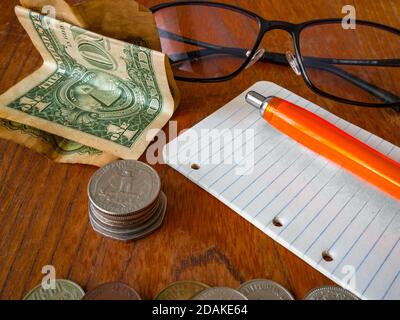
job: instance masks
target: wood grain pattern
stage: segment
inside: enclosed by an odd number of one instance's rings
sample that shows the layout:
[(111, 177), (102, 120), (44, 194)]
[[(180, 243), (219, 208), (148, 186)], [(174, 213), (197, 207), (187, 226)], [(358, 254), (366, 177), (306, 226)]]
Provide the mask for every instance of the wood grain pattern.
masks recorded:
[[(162, 228), (147, 238), (133, 243), (121, 243), (101, 237), (93, 231), (88, 221), (86, 186), (95, 169), (89, 166), (56, 164), (38, 154), (9, 142), (0, 140), (0, 299), (19, 299), (42, 279), (41, 269), (45, 265), (55, 265), (58, 278), (67, 278), (78, 283), (87, 291), (107, 281), (122, 281), (131, 285), (146, 299), (152, 299), (161, 288), (176, 280), (194, 279), (213, 285), (236, 287), (243, 281), (255, 278), (268, 278), (277, 281), (293, 292), (296, 298), (301, 299), (310, 289), (332, 283), (328, 279), (268, 237), (207, 193), (164, 164), (155, 166), (161, 177), (164, 191), (168, 198), (167, 216)], [(232, 81), (214, 84), (201, 84), (179, 83), (182, 94), (182, 103), (172, 119), (178, 121), (179, 130), (190, 127), (222, 106), (255, 82), (261, 80), (273, 81), (322, 106), (339, 116), (400, 146), (400, 115), (391, 110), (362, 109), (333, 102), (319, 97), (310, 91), (300, 77), (295, 76), (290, 68), (259, 63), (247, 70)], [(358, 17), (388, 24), (400, 28), (400, 0), (309, 0), (301, 1), (261, 0), (255, 1), (232, 0), (223, 2), (239, 5), (270, 19), (299, 22), (311, 19), (341, 16), (342, 5), (353, 4), (357, 10)], [(41, 59), (15, 17), (13, 9), (18, 0), (3, 1), (0, 16), (0, 93), (4, 91), (33, 71), (41, 64)], [(265, 37), (262, 45), (268, 48), (270, 44), (284, 52), (291, 46), (289, 35), (276, 30)], [(150, 6), (162, 1), (141, 0), (142, 5)]]

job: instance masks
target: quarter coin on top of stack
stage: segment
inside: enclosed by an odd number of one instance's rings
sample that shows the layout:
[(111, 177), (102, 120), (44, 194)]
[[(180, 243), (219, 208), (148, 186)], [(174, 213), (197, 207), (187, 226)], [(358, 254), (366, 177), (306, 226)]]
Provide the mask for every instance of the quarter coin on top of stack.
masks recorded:
[(142, 162), (131, 160), (120, 160), (107, 165), (95, 172), (90, 181), (88, 187), (89, 209), (89, 219), (94, 230), (102, 235), (118, 240), (127, 241), (144, 237), (151, 233), (161, 226), (165, 215), (167, 199), (161, 189), (161, 184), (160, 179), (156, 171), (148, 165)]

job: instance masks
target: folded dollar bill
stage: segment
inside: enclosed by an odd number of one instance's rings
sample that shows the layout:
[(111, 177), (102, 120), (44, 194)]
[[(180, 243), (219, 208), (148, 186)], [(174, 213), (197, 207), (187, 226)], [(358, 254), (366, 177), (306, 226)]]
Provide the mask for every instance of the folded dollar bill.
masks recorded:
[(161, 129), (172, 115), (175, 105), (168, 81), (166, 56), (159, 52), (103, 36), (55, 19), (50, 18), (18, 6), (16, 10), (18, 18), (42, 56), (45, 62), (40, 69), (0, 96), (0, 118), (7, 120), (3, 125), (10, 127), (14, 122), (56, 135), (58, 141), (65, 139), (73, 141), (65, 150), (76, 148), (75, 142), (108, 153), (112, 157), (119, 157), (129, 159), (137, 159), (143, 152), (157, 131), (152, 129)]

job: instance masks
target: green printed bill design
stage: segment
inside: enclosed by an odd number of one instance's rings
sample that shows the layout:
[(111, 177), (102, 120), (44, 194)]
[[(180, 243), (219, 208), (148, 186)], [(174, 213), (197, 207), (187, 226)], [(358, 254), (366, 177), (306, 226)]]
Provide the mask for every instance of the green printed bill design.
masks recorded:
[(157, 133), (173, 115), (174, 103), (168, 83), (165, 65), (167, 57), (162, 53), (106, 37), (17, 6), (16, 11), (17, 16), (44, 60), (42, 67), (0, 96), (0, 118), (20, 123), (80, 144), (126, 159), (137, 159), (142, 153)]

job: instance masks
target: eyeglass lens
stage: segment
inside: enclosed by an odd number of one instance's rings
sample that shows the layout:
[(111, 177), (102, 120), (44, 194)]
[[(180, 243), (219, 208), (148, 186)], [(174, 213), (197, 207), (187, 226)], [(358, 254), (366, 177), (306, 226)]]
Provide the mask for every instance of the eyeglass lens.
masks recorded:
[(260, 28), (257, 20), (239, 12), (222, 8), (202, 5), (182, 5), (162, 9), (155, 13), (155, 19), (160, 34), (162, 49), (169, 56), (174, 74), (178, 77), (201, 79), (210, 79), (224, 77), (233, 73), (244, 64), (255, 45)]

